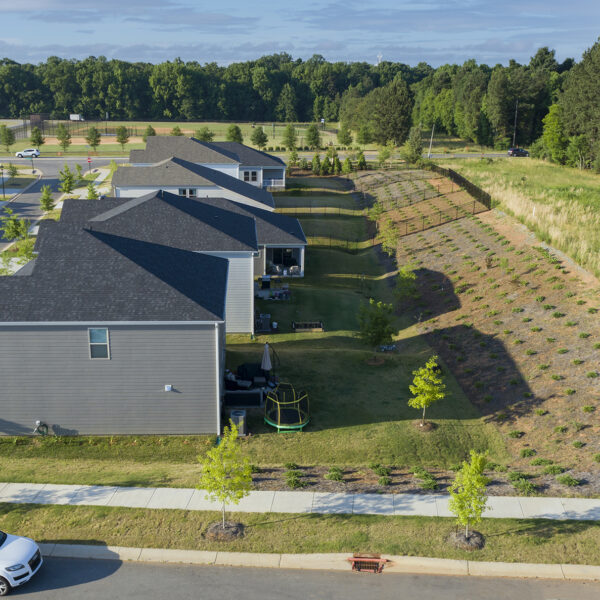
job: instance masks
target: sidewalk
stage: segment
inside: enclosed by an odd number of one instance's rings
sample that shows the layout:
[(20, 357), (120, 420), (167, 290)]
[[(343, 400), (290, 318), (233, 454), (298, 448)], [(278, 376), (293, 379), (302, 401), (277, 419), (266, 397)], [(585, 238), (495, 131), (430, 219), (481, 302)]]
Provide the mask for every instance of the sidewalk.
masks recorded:
[[(281, 491), (253, 491), (236, 506), (230, 505), (228, 509), (237, 512), (268, 513), (363, 514), (397, 516), (416, 516), (453, 517), (448, 508), (449, 495), (403, 494), (357, 494)], [(219, 511), (221, 506), (206, 499), (206, 493), (202, 490), (179, 488), (150, 488), (17, 483), (0, 483), (0, 502), (103, 506), (160, 509), (205, 510)], [(600, 520), (600, 499), (532, 497), (512, 497), (490, 496), (484, 517), (488, 518)]]

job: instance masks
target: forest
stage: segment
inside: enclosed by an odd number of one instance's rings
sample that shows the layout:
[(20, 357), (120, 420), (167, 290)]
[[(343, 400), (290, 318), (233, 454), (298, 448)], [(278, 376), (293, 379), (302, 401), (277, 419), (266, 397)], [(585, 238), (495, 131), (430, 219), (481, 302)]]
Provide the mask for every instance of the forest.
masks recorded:
[(512, 145), (515, 130), (517, 146), (532, 146), (534, 154), (558, 162), (588, 166), (600, 155), (598, 133), (600, 118), (600, 42), (596, 42), (578, 62), (570, 58), (558, 63), (553, 50), (541, 47), (526, 65), (511, 60), (508, 65), (487, 66), (470, 59), (461, 65), (446, 64), (435, 69), (423, 62), (415, 66), (385, 61), (375, 65), (364, 62), (329, 62), (318, 54), (305, 61), (282, 53), (224, 66), (213, 63), (184, 62), (178, 59), (157, 64), (128, 62), (91, 56), (83, 60), (50, 57), (42, 64), (21, 64), (7, 58), (0, 60), (0, 118), (26, 118), (32, 113), (46, 113), (56, 119), (67, 118), (69, 113), (81, 113), (88, 119), (137, 120), (203, 120), (311, 122), (323, 118), (328, 122), (341, 122), (355, 132), (358, 143), (404, 143), (412, 124), (456, 136), (474, 143), (504, 149)]

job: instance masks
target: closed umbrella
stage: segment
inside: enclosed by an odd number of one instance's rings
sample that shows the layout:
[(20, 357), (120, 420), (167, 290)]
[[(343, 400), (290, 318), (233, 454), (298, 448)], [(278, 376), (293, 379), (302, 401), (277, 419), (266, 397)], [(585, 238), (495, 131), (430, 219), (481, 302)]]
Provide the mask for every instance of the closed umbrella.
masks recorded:
[(265, 343), (263, 355), (261, 365), (261, 369), (264, 371), (270, 371), (272, 368), (272, 364), (270, 355), (269, 344)]

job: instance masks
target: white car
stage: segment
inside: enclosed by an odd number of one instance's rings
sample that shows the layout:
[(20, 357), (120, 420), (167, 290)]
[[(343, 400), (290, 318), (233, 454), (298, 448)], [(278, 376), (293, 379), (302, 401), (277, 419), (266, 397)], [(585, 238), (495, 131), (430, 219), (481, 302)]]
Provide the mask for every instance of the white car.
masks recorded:
[(32, 540), (28, 538), (8, 534), (0, 531), (0, 596), (5, 596), (14, 588), (18, 587), (30, 580), (33, 575), (40, 569), (43, 561), (38, 545)]
[(30, 149), (25, 149), (21, 151), (16, 152), (15, 156), (19, 158), (32, 158), (30, 157), (36, 158), (40, 156), (40, 153), (38, 149), (32, 148), (28, 148)]

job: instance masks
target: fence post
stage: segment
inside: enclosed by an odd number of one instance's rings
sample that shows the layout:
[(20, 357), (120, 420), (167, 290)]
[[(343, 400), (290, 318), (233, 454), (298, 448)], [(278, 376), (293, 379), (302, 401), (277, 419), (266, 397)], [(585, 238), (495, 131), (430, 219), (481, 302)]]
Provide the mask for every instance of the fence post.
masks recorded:
[(473, 211), (472, 213), (474, 216), (475, 212), (475, 199), (473, 202)]
[(424, 226), (425, 224), (425, 217), (423, 214), (422, 219), (422, 232), (425, 228)]

